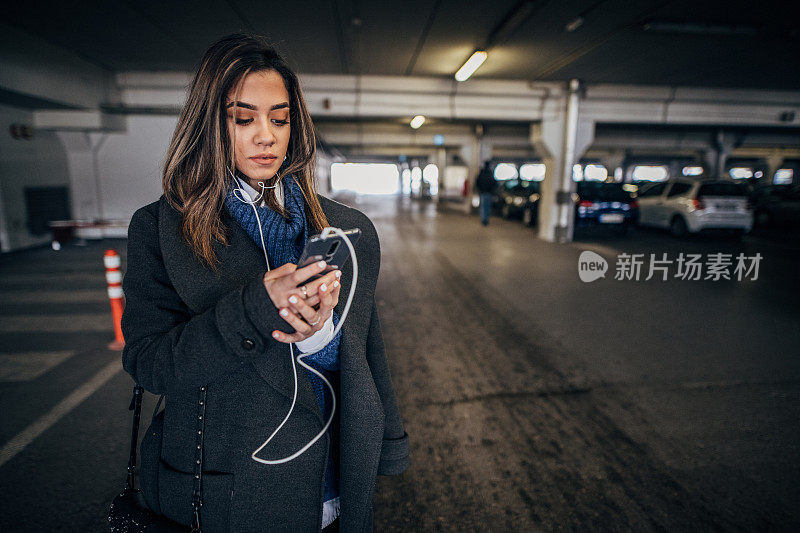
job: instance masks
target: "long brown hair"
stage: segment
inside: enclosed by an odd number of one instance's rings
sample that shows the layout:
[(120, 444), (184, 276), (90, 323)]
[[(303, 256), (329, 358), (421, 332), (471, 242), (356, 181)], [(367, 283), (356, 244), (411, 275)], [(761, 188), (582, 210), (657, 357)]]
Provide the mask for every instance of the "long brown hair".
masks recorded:
[[(166, 156), (162, 181), (163, 191), (168, 202), (182, 213), (182, 233), (196, 255), (212, 267), (216, 267), (218, 261), (213, 250), (214, 242), (227, 243), (222, 214), (225, 196), (232, 178), (227, 169), (235, 170), (234, 145), (228, 134), (225, 100), (232, 87), (236, 87), (236, 100), (244, 77), (251, 72), (274, 71), (281, 75), (290, 98), (290, 137), (286, 160), (278, 172), (283, 176), (294, 175), (304, 197), (309, 231), (319, 231), (329, 224), (317, 198), (314, 181), (315, 149), (316, 142), (313, 124), (302, 94), (297, 76), (263, 37), (244, 33), (234, 33), (221, 38), (208, 48), (192, 81)], [(282, 215), (287, 216), (277, 199), (273, 188), (268, 190), (267, 205)]]

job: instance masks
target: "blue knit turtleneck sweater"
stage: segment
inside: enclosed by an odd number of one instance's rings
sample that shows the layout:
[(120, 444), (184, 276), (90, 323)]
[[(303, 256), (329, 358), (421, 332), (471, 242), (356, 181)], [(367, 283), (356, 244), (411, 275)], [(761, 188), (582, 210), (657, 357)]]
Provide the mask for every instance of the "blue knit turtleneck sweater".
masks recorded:
[[(308, 238), (308, 232), (302, 193), (294, 177), (290, 175), (282, 178), (284, 206), (289, 215), (288, 220), (275, 211), (265, 206), (255, 206), (260, 220), (271, 268), (276, 268), (290, 262), (297, 263)], [(261, 242), (258, 226), (258, 220), (251, 205), (242, 201), (234, 193), (237, 187), (233, 185), (229, 188), (224, 207), (260, 248)], [(333, 373), (339, 369), (339, 348), (341, 331), (322, 349), (302, 360), (325, 375), (329, 381), (333, 382)], [(325, 421), (330, 416), (331, 408), (330, 392), (318, 376), (306, 370)], [(325, 476), (325, 496), (323, 501), (328, 501), (338, 496), (339, 477), (338, 472), (338, 461), (334, 461), (333, 453), (329, 453)], [(333, 321), (334, 327), (338, 324), (339, 318), (337, 313), (333, 311)], [(240, 190), (238, 196), (246, 199), (247, 195), (242, 195)]]

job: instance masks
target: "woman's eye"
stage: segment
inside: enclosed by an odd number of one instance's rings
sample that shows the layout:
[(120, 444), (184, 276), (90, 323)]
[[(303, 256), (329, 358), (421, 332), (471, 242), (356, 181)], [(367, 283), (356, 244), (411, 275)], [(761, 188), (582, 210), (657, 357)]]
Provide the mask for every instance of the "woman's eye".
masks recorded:
[(273, 122), (278, 125), (282, 125), (281, 126), (288, 124), (290, 122), (287, 120), (274, 120)]
[(236, 119), (236, 124), (240, 125), (244, 125), (248, 124), (254, 120), (252, 119)]

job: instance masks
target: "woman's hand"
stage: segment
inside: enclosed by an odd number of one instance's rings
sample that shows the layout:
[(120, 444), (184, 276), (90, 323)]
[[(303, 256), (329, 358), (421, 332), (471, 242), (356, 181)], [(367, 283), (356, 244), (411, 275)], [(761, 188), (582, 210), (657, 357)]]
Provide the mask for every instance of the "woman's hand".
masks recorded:
[(273, 331), (273, 338), (282, 342), (291, 343), (304, 340), (320, 330), (338, 302), (340, 286), (338, 279), (342, 273), (338, 270), (334, 270), (317, 279), (305, 284), (305, 291), (297, 286), (313, 275), (322, 272), (327, 266), (324, 261), (321, 261), (297, 270), (295, 263), (289, 263), (265, 273), (264, 284), (271, 299), (284, 319), (295, 328), (295, 333), (289, 334), (277, 330)]

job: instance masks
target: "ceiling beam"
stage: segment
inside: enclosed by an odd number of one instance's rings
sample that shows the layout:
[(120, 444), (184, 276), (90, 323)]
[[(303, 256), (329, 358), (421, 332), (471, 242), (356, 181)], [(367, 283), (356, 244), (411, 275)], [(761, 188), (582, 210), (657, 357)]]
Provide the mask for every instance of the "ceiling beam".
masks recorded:
[(534, 79), (537, 80), (542, 80), (549, 77), (552, 78), (554, 74), (607, 42), (617, 35), (625, 31), (640, 28), (644, 22), (661, 9), (675, 0), (665, 0), (640, 12), (632, 19), (628, 22), (622, 24), (612, 31), (600, 34), (602, 35), (584, 45), (578, 47), (567, 54), (557, 58), (551, 61), (540, 70)]
[(441, 4), (441, 0), (436, 0), (429, 15), (424, 28), (417, 42), (417, 45), (404, 72), (405, 77), (413, 74), (413, 70), (426, 41)]

